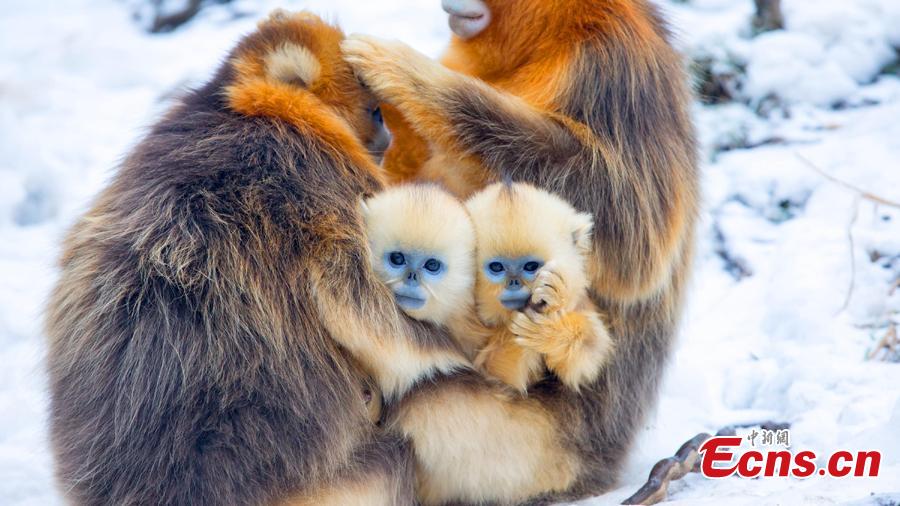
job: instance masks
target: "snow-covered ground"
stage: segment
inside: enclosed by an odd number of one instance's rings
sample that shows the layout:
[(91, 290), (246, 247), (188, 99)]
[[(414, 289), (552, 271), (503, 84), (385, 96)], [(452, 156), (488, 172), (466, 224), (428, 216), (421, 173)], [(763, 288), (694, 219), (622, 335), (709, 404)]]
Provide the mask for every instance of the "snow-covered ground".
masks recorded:
[[(694, 280), (682, 335), (664, 384), (659, 408), (642, 436), (620, 488), (587, 504), (616, 504), (636, 490), (655, 461), (670, 455), (690, 436), (731, 424), (770, 419), (792, 423), (792, 449), (811, 449), (822, 455), (837, 449), (883, 451), (879, 478), (740, 479), (708, 480), (695, 474), (672, 486), (669, 499), (686, 503), (872, 504), (900, 500), (900, 363), (865, 358), (892, 323), (900, 323), (900, 288), (892, 290), (900, 275), (900, 209), (878, 201), (900, 202), (900, 82), (896, 63), (900, 38), (900, 3), (896, 0), (783, 0), (787, 29), (751, 37), (751, 0), (693, 0), (664, 3), (687, 54), (710, 63), (712, 74), (731, 77), (732, 102), (694, 108), (704, 147), (704, 208)], [(41, 308), (53, 280), (59, 238), (109, 176), (117, 162), (167, 104), (174, 90), (202, 82), (241, 34), (252, 29), (256, 19), (273, 7), (306, 8), (335, 17), (346, 29), (402, 39), (435, 56), (449, 36), (438, 0), (395, 0), (239, 1), (209, 9), (188, 25), (169, 35), (146, 35), (132, 16), (134, 0), (4, 0), (0, 14), (0, 505), (57, 504), (45, 431), (46, 394), (42, 366)]]

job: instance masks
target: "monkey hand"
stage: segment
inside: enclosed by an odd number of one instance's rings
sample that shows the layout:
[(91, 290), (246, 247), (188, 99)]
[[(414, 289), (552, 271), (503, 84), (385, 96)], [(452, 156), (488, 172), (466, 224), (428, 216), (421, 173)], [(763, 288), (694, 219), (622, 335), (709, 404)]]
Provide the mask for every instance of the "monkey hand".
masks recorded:
[(538, 353), (543, 356), (545, 364), (568, 386), (577, 392), (583, 385), (594, 380), (610, 354), (612, 349), (612, 340), (605, 326), (596, 313), (591, 311), (559, 311), (551, 313), (541, 313), (529, 308), (523, 313), (516, 314), (509, 326), (509, 330), (516, 335), (514, 342), (524, 348)]
[(534, 287), (529, 304), (530, 309), (540, 313), (549, 314), (556, 313), (568, 307), (570, 299), (572, 299), (568, 285), (563, 277), (558, 271), (553, 268), (552, 264), (547, 264), (538, 274), (534, 283)]
[(408, 97), (414, 97), (416, 93), (423, 93), (430, 87), (441, 86), (441, 79), (453, 74), (431, 58), (398, 41), (388, 41), (369, 36), (355, 34), (342, 41), (341, 48), (345, 59), (354, 69), (357, 75), (374, 93), (387, 102), (402, 105)]
[(558, 311), (552, 312), (539, 312), (530, 308), (524, 312), (515, 314), (509, 324), (509, 331), (516, 336), (514, 342), (520, 346), (543, 355), (548, 353), (552, 353), (560, 346), (559, 337), (569, 333), (564, 330), (563, 313)]

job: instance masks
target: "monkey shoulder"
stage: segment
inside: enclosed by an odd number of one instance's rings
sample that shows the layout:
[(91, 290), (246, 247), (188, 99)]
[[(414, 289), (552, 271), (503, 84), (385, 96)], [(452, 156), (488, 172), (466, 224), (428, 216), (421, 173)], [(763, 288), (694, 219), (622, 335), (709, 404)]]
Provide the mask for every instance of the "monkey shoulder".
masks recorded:
[[(362, 168), (356, 167), (340, 155), (340, 149), (321, 137), (298, 132), (294, 127), (274, 118), (249, 117), (210, 107), (195, 100), (185, 102), (157, 125), (126, 162), (113, 186), (118, 187), (117, 198), (125, 209), (135, 210), (146, 209), (175, 218), (167, 223), (156, 223), (176, 231), (185, 227), (208, 234), (208, 238), (234, 238), (241, 248), (252, 247), (251, 237), (263, 229), (276, 235), (278, 240), (291, 240), (283, 247), (294, 247), (298, 241), (311, 241), (323, 233), (334, 235), (324, 224), (353, 224), (358, 197), (379, 190), (378, 182)], [(147, 206), (148, 200), (156, 200), (155, 206)]]

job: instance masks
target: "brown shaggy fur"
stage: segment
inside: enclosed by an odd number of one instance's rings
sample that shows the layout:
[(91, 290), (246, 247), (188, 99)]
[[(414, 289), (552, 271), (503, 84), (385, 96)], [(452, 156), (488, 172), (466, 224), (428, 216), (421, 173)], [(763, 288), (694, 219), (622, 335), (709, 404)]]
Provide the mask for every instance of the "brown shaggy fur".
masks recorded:
[[(501, 179), (528, 182), (552, 191), (594, 217), (594, 250), (590, 263), (592, 299), (606, 317), (616, 349), (596, 381), (577, 392), (562, 387), (557, 379), (538, 384), (529, 393), (529, 401), (538, 400), (559, 427), (560, 450), (576, 452), (578, 477), (533, 499), (537, 503), (582, 497), (607, 490), (615, 483), (628, 451), (656, 397), (657, 389), (678, 323), (692, 251), (694, 225), (698, 204), (698, 173), (686, 75), (679, 55), (671, 48), (667, 26), (649, 0), (485, 0), (492, 12), (492, 24), (482, 33), (465, 41), (455, 37), (441, 66), (401, 44), (357, 36), (342, 45), (357, 73), (380, 97), (394, 107), (392, 130), (398, 134), (386, 165), (396, 179), (440, 179), (462, 196)], [(474, 435), (472, 427), (444, 428), (443, 437), (460, 439), (506, 437), (502, 425), (478, 427), (487, 433)], [(433, 443), (415, 439), (434, 437), (423, 422), (420, 432), (408, 431), (416, 447)], [(429, 396), (411, 395), (410, 401), (440, 394), (442, 389), (431, 387)], [(482, 469), (461, 458), (459, 469)], [(447, 397), (453, 397), (453, 382), (449, 382)], [(419, 469), (428, 467), (420, 455)], [(470, 457), (473, 462), (482, 456), (475, 452)]]
[[(340, 31), (307, 14), (275, 14), (238, 45), (211, 82), (182, 99), (129, 155), (110, 184), (66, 238), (60, 276), (48, 308), (51, 435), (62, 492), (74, 504), (338, 504), (363, 503), (412, 504), (412, 462), (408, 444), (371, 424), (363, 397), (370, 375), (389, 396), (398, 395), (421, 375), (450, 370), (457, 355), (449, 338), (403, 316), (371, 269), (358, 200), (381, 189), (381, 175), (364, 146), (376, 136), (370, 109), (374, 102), (339, 56)], [(283, 54), (274, 73), (262, 63), (272, 50)], [(295, 81), (290, 72), (315, 59), (321, 68), (298, 68)]]

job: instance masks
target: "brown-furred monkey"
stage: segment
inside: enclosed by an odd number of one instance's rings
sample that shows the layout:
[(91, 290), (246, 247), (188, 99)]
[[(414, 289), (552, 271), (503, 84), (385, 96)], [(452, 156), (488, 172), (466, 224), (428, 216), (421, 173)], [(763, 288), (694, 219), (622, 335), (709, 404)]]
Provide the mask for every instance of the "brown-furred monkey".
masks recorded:
[(414, 505), (412, 453), (404, 438), (384, 432), (371, 421), (364, 392), (374, 382), (388, 398), (400, 395), (421, 377), (466, 363), (449, 336), (403, 316), (371, 267), (358, 199), (381, 190), (381, 171), (373, 159), (387, 146), (375, 97), (362, 87), (340, 55), (341, 31), (308, 13), (290, 14), (278, 11), (240, 41), (209, 83), (186, 94), (140, 142), (65, 241), (59, 281), (49, 302), (47, 322), (51, 436), (59, 481), (68, 502), (85, 505)]
[[(689, 90), (681, 58), (671, 46), (669, 30), (655, 7), (647, 0), (444, 0), (455, 35), (441, 65), (402, 44), (355, 36), (342, 44), (346, 56), (364, 82), (403, 117), (389, 116), (396, 141), (388, 154), (387, 167), (397, 180), (438, 179), (462, 197), (496, 180), (526, 181), (556, 193), (594, 218), (593, 249), (589, 263), (591, 299), (605, 315), (615, 346), (597, 380), (575, 393), (552, 377), (531, 388), (527, 398), (499, 394), (492, 385), (464, 373), (416, 389), (393, 415), (393, 423), (412, 438), (418, 459), (420, 498), (430, 505), (453, 501), (513, 503), (530, 499), (537, 503), (588, 496), (608, 489), (616, 480), (629, 449), (657, 397), (658, 384), (676, 332), (692, 252), (694, 224), (698, 205), (698, 175), (694, 133), (689, 114)], [(530, 425), (519, 421), (531, 415)]]

